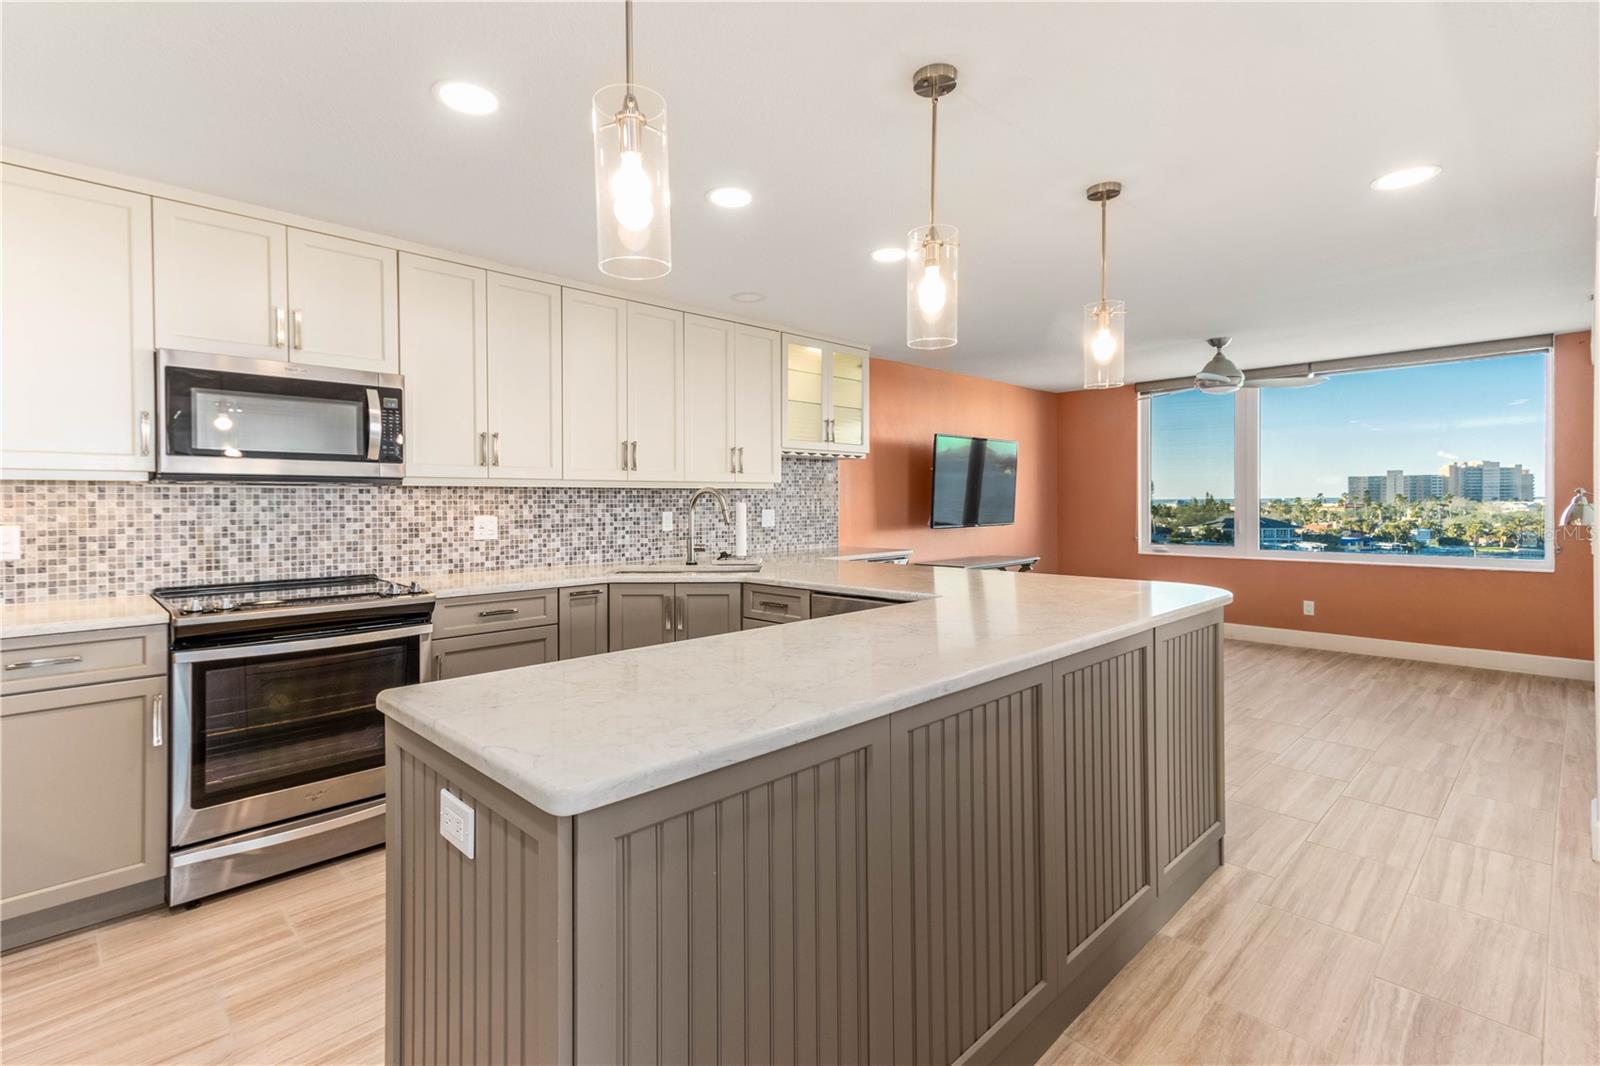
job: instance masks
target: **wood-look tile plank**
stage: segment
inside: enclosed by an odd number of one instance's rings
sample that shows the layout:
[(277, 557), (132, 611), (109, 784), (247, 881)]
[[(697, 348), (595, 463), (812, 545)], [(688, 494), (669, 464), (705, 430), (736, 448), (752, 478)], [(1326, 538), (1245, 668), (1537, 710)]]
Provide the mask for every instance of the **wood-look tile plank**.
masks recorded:
[(1241, 866), (1226, 864), (1215, 872), (1167, 923), (1162, 930), (1164, 934), (1204, 950), (1214, 949), (1221, 945), (1253, 908), (1254, 903), (1272, 884), (1272, 879)]
[[(19, 995), (98, 966), (99, 956), (96, 930), (88, 931), (19, 949), (0, 958), (0, 985), (7, 996)], [(5, 1001), (0, 1000), (0, 1012)]]
[(1555, 883), (1561, 887), (1594, 897), (1600, 896), (1600, 863), (1593, 861), (1590, 822), (1590, 799), (1593, 788), (1592, 777), (1585, 784), (1564, 786), (1559, 804), (1555, 846)]
[(1406, 898), (1386, 945), (1376, 976), (1452, 1004), (1533, 1035), (1540, 1035), (1543, 1009), (1544, 964), (1547, 941), (1543, 935), (1413, 896)]
[(1544, 1033), (1544, 1062), (1550, 1066), (1592, 1066), (1600, 1061), (1600, 982), (1568, 972), (1551, 969), (1547, 973), (1546, 1007)]
[(1226, 746), (1225, 753), (1224, 776), (1226, 786), (1231, 788), (1242, 784), (1262, 768), (1274, 762), (1277, 757), (1273, 752), (1230, 742)]
[(1035, 1066), (1115, 1066), (1114, 1060), (1102, 1055), (1086, 1045), (1072, 1038), (1063, 1032), (1037, 1062)]
[(1499, 851), (1542, 862), (1552, 862), (1555, 813), (1474, 795), (1457, 789), (1452, 792), (1444, 807), (1434, 831), (1437, 836)]
[(1229, 722), (1228, 737), (1229, 743), (1278, 754), (1285, 752), (1306, 733), (1304, 728), (1247, 716)]
[(1372, 752), (1371, 761), (1376, 765), (1395, 766), (1436, 776), (1451, 777), (1457, 773), (1467, 758), (1469, 747), (1463, 743), (1454, 743), (1406, 734), (1398, 734), (1388, 738)]
[(1429, 842), (1411, 889), (1413, 895), (1515, 925), (1538, 934), (1549, 930), (1552, 868), (1546, 864), (1438, 837)]
[(1405, 768), (1369, 763), (1358, 772), (1345, 791), (1345, 795), (1435, 819), (1441, 813), (1451, 791), (1452, 779)]
[(1410, 871), (1420, 862), (1433, 826), (1432, 820), (1419, 815), (1353, 798), (1347, 795), (1338, 800), (1308, 837), (1312, 842), (1352, 854), (1377, 860), (1387, 865)]
[(1438, 1064), (1502, 1064), (1506, 1066), (1536, 1066), (1541, 1062), (1542, 1040), (1443, 1002), (1383, 980), (1373, 980), (1360, 1009), (1337, 1049), (1339, 1061), (1354, 1066), (1389, 1064), (1396, 1066), (1434, 1066)]
[(1294, 858), (1261, 898), (1261, 902), (1381, 944), (1405, 896), (1412, 875), (1409, 869), (1325, 847), (1309, 841), (1299, 847)]
[(1127, 1053), (1142, 1037), (1149, 1020), (1179, 997), (1195, 979), (1207, 956), (1205, 952), (1174, 938), (1157, 934), (1118, 974), (1066, 1030), (1067, 1036), (1112, 1059), (1125, 1062)]
[(1315, 822), (1291, 817), (1240, 802), (1230, 795), (1227, 807), (1226, 834), (1223, 841), (1223, 854), (1226, 863), (1271, 876), (1281, 871), (1287, 864), (1298, 846), (1316, 826)]
[(1576, 974), (1591, 981), (1600, 980), (1600, 902), (1588, 895), (1557, 888), (1552, 892), (1549, 964), (1554, 968)]
[(1320, 819), (1333, 805), (1346, 785), (1344, 781), (1275, 764), (1263, 768), (1233, 793), (1239, 802), (1259, 807), (1292, 817), (1313, 821)]
[(1274, 761), (1293, 769), (1349, 781), (1360, 769), (1372, 753), (1367, 749), (1334, 741), (1303, 737)]
[(1312, 738), (1329, 740), (1345, 744), (1376, 749), (1403, 724), (1393, 719), (1363, 717), (1336, 713), (1329, 715), (1307, 730), (1305, 735)]
[(1143, 1028), (1143, 1034), (1123, 1059), (1124, 1064), (1160, 1064), (1164, 1066), (1283, 1066), (1326, 1063), (1326, 1052), (1287, 1032), (1212, 999), (1197, 989), (1189, 989), (1175, 1002)]

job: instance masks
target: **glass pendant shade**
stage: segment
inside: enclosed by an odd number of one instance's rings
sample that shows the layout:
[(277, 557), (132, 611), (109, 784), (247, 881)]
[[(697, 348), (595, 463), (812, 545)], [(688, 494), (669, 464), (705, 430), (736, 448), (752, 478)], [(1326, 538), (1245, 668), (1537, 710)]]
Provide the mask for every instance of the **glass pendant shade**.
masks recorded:
[(1125, 308), (1124, 301), (1108, 300), (1085, 305), (1083, 342), (1084, 388), (1109, 388), (1121, 386), (1124, 382), (1124, 328)]
[(664, 277), (671, 270), (670, 197), (668, 165), (666, 104), (660, 94), (640, 85), (618, 84), (604, 87), (594, 95), (592, 109), (599, 270), (607, 275), (636, 281)]
[(908, 348), (924, 350), (947, 348), (957, 344), (959, 230), (954, 225), (934, 224), (914, 228), (909, 232), (906, 258), (907, 272), (906, 323)]

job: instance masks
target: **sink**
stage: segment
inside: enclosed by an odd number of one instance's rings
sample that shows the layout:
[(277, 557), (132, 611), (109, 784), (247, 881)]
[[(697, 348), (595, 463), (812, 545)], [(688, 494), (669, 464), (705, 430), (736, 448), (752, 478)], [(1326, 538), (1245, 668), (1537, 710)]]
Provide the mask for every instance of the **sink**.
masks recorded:
[(665, 562), (630, 564), (618, 567), (613, 572), (619, 574), (695, 574), (753, 572), (759, 572), (763, 566), (760, 560), (724, 560), (720, 561), (706, 561), (692, 566), (682, 562)]

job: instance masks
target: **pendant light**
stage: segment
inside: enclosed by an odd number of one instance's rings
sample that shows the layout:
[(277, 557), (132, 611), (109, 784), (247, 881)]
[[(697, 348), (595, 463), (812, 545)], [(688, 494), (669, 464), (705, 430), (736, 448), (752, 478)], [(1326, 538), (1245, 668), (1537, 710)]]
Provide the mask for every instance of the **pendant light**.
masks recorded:
[(939, 99), (956, 89), (957, 69), (951, 64), (935, 63), (919, 69), (913, 77), (913, 90), (920, 97), (930, 99), (932, 118), (930, 166), (929, 223), (909, 231), (906, 260), (907, 270), (906, 315), (908, 348), (925, 350), (952, 347), (957, 343), (958, 274), (958, 227), (936, 223), (937, 108)]
[(666, 106), (662, 95), (634, 82), (633, 43), (633, 0), (625, 0), (625, 83), (603, 87), (593, 97), (592, 108), (599, 270), (609, 276), (633, 280), (646, 280), (665, 276), (671, 270), (670, 201), (668, 170)]
[(1091, 186), (1086, 190), (1087, 200), (1100, 204), (1100, 299), (1084, 307), (1084, 388), (1112, 388), (1124, 385), (1124, 328), (1125, 306), (1122, 301), (1110, 301), (1106, 297), (1107, 255), (1107, 203), (1121, 194), (1121, 183), (1109, 180)]

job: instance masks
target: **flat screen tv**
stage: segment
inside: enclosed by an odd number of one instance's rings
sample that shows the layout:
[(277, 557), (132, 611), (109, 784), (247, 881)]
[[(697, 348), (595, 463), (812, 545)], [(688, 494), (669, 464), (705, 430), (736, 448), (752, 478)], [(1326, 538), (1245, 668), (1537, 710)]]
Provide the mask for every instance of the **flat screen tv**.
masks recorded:
[(1016, 441), (938, 434), (934, 438), (930, 527), (937, 529), (1010, 524), (1014, 522), (1018, 448)]

